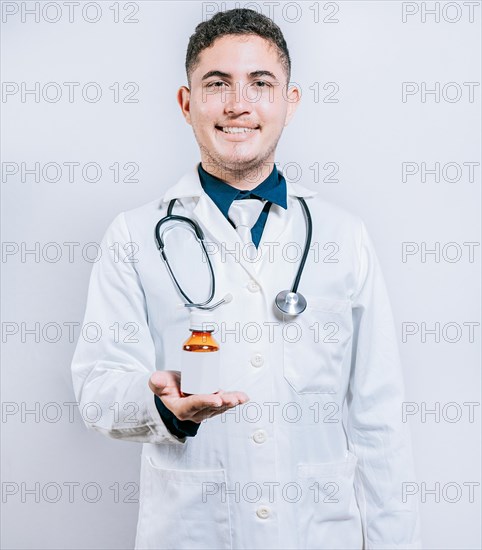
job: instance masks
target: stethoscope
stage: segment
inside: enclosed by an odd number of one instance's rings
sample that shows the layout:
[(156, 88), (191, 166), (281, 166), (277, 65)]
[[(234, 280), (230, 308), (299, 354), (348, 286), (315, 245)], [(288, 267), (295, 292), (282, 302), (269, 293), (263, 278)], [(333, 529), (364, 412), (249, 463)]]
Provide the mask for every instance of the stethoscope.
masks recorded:
[[(155, 236), (158, 248), (174, 283), (177, 288), (186, 301), (185, 307), (194, 307), (205, 310), (212, 310), (224, 303), (228, 303), (233, 299), (231, 294), (226, 295), (223, 299), (212, 305), (208, 305), (213, 299), (215, 292), (215, 276), (211, 262), (204, 243), (204, 234), (200, 226), (194, 221), (189, 218), (183, 216), (172, 214), (173, 207), (177, 199), (175, 198), (170, 201), (167, 212), (167, 215), (159, 220), (155, 228)], [(169, 221), (177, 221), (187, 223), (193, 231), (198, 241), (201, 245), (203, 252), (207, 260), (210, 274), (211, 285), (209, 297), (205, 302), (195, 303), (188, 297), (179, 284), (172, 270), (164, 249), (165, 247), (163, 237), (167, 230), (160, 235), (159, 231), (162, 225)], [(278, 293), (275, 299), (275, 303), (278, 309), (283, 313), (289, 315), (297, 315), (303, 312), (306, 308), (307, 302), (304, 296), (297, 291), (309, 251), (311, 243), (312, 233), (312, 220), (309, 209), (305, 201), (302, 197), (296, 197), (299, 201), (303, 209), (307, 228), (305, 245), (303, 253), (292, 288), (289, 290), (284, 290)]]

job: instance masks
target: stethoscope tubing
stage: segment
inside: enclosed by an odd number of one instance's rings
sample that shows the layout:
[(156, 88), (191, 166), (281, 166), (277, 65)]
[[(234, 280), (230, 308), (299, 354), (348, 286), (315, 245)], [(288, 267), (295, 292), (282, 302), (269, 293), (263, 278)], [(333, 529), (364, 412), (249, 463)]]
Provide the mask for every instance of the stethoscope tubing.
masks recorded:
[[(172, 214), (173, 207), (177, 199), (175, 198), (170, 201), (166, 216), (160, 219), (155, 226), (155, 237), (158, 248), (165, 263), (169, 273), (176, 287), (187, 302), (186, 307), (195, 307), (209, 310), (213, 309), (225, 301), (223, 300), (211, 306), (206, 305), (211, 302), (215, 294), (215, 276), (213, 267), (204, 243), (204, 234), (200, 226), (193, 220), (184, 216)], [(211, 288), (209, 296), (206, 301), (199, 303), (194, 303), (181, 288), (172, 270), (165, 252), (165, 245), (163, 237), (165, 230), (161, 236), (160, 231), (161, 226), (169, 221), (177, 221), (187, 223), (194, 233), (196, 238), (201, 245), (208, 264), (208, 267), (210, 272)], [(308, 255), (311, 244), (312, 236), (312, 220), (310, 212), (305, 200), (301, 197), (296, 197), (299, 201), (302, 207), (305, 218), (307, 231), (303, 253), (290, 293), (296, 294)]]

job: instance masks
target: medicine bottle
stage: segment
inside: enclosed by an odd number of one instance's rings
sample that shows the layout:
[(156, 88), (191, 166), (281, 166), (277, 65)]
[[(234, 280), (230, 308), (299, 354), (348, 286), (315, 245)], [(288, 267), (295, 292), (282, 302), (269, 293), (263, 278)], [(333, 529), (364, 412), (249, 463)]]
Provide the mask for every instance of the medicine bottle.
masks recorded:
[(219, 390), (220, 368), (220, 346), (212, 336), (215, 326), (213, 321), (214, 317), (211, 311), (191, 309), (190, 314), (190, 325), (191, 335), (184, 343), (182, 347), (181, 376), (181, 391), (183, 395), (198, 394), (211, 394)]

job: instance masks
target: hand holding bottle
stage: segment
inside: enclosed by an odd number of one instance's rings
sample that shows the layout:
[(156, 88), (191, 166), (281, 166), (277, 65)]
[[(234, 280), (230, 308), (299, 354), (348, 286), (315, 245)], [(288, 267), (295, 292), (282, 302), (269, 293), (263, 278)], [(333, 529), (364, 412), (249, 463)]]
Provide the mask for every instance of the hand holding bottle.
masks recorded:
[(248, 401), (249, 397), (245, 393), (240, 391), (230, 392), (225, 392), (221, 390), (212, 394), (196, 394), (185, 396), (181, 393), (180, 384), (180, 373), (177, 371), (156, 371), (151, 376), (149, 380), (149, 387), (163, 402), (166, 407), (180, 420), (190, 420), (199, 423), (208, 418), (221, 414), (227, 410)]

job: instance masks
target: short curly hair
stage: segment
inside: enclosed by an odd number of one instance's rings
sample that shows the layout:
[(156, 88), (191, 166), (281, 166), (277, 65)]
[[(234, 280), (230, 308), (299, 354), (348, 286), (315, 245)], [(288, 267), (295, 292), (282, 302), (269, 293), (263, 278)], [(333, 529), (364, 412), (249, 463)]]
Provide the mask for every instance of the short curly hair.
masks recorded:
[(211, 46), (218, 37), (235, 34), (244, 35), (257, 35), (273, 43), (278, 48), (279, 58), (289, 82), (291, 74), (291, 61), (287, 45), (281, 30), (270, 18), (253, 10), (244, 8), (230, 10), (216, 13), (212, 18), (197, 25), (194, 33), (190, 37), (187, 49), (185, 67), (189, 85), (191, 85), (191, 76), (199, 61), (199, 54), (205, 49)]

